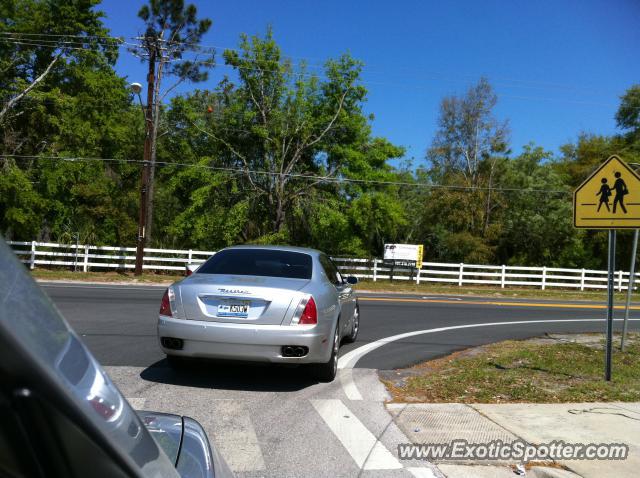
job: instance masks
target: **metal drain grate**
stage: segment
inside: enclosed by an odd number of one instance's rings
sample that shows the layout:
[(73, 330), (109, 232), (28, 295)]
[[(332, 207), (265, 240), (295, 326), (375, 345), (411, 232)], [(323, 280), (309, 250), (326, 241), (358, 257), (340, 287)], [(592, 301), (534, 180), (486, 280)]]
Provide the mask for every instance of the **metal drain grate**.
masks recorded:
[(514, 441), (517, 437), (471, 408), (461, 404), (410, 404), (401, 410), (390, 410), (396, 417), (397, 424), (410, 440), (414, 443), (447, 443), (453, 440), (464, 439), (472, 443), (485, 443), (495, 440), (501, 440), (506, 443)]

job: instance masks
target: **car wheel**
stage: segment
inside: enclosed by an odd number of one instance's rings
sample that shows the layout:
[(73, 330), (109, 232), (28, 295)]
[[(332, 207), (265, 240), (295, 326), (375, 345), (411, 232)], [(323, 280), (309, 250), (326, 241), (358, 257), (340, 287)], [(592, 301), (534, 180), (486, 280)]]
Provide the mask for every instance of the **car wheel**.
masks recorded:
[(354, 314), (352, 318), (352, 326), (351, 333), (344, 339), (346, 343), (352, 343), (356, 341), (359, 330), (359, 306), (357, 303), (354, 310)]
[(168, 365), (172, 368), (176, 369), (180, 369), (184, 367), (185, 363), (185, 358), (180, 356), (172, 355), (167, 355), (166, 358)]
[(330, 359), (327, 363), (316, 364), (316, 375), (319, 380), (323, 382), (332, 382), (335, 378), (337, 373), (338, 359), (338, 353), (340, 342), (339, 335), (337, 329), (334, 332), (332, 350)]

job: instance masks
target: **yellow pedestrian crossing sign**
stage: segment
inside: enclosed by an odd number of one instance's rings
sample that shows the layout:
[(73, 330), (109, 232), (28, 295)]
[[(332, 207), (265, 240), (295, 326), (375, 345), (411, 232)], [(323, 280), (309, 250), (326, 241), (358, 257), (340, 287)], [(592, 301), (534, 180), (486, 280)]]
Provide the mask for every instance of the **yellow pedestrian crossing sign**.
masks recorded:
[(619, 157), (614, 155), (609, 158), (574, 191), (574, 224), (575, 228), (600, 229), (611, 229), (640, 228), (640, 177), (624, 162)]

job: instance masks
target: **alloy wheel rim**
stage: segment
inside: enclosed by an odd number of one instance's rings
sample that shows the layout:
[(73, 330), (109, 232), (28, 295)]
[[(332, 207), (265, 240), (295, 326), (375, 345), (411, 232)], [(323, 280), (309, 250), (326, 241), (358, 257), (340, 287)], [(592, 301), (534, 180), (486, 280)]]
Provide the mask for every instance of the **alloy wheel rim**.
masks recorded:
[(357, 334), (359, 327), (359, 309), (356, 307), (354, 315), (354, 324), (353, 329), (352, 336), (355, 336)]

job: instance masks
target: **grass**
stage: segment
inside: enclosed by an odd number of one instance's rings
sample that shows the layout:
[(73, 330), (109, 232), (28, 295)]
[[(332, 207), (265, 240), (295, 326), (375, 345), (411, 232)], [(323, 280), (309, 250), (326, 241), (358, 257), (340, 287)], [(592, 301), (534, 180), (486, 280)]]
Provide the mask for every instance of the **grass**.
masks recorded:
[[(472, 285), (454, 286), (445, 284), (423, 283), (419, 284), (407, 281), (396, 281), (392, 282), (385, 280), (383, 281), (360, 281), (356, 287), (356, 289), (379, 292), (402, 293), (413, 293), (429, 295), (450, 295), (459, 296), (464, 295), (473, 296), (511, 298), (554, 299), (600, 301), (606, 301), (606, 290), (587, 290), (583, 291), (572, 289), (552, 288), (544, 290), (528, 287), (518, 287), (514, 286), (502, 288), (493, 286)], [(626, 292), (615, 293), (615, 298), (617, 302), (626, 300)]]
[(569, 342), (547, 339), (535, 339), (524, 341), (506, 341), (461, 352), (416, 366), (401, 372), (406, 376), (399, 382), (390, 378), (383, 380), (393, 395), (394, 401), (407, 402), (507, 403), (511, 402), (544, 403), (611, 401), (640, 401), (640, 334), (634, 333), (629, 335), (629, 344), (624, 353), (619, 351), (619, 337), (614, 343), (613, 363), (612, 368), (613, 378), (611, 382), (604, 381), (604, 344), (599, 335), (590, 336), (597, 339), (587, 343)]
[(72, 281), (103, 282), (107, 283), (120, 282), (143, 283), (171, 283), (184, 277), (184, 275), (156, 274), (152, 273), (145, 273), (139, 277), (134, 276), (133, 271), (121, 272), (117, 271), (97, 272), (75, 272), (67, 270), (34, 269), (31, 273), (34, 278), (42, 280), (59, 280)]

